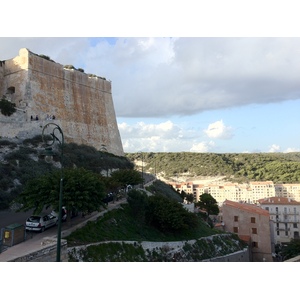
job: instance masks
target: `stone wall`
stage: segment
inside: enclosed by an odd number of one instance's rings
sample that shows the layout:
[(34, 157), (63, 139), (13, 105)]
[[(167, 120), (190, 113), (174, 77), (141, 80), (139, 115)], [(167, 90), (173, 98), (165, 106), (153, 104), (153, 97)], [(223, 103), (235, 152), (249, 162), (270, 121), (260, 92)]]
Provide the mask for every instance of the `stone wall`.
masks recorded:
[[(156, 250), (158, 251), (162, 249), (168, 249), (167, 251), (173, 254), (178, 252), (179, 254), (182, 249), (186, 243), (190, 244), (194, 244), (197, 240), (191, 240), (187, 241), (165, 242), (156, 242), (144, 241), (140, 242), (132, 241), (109, 241), (101, 242), (73, 247), (68, 247), (68, 253), (75, 258), (80, 262), (83, 261), (81, 256), (82, 252), (81, 251), (92, 245), (96, 245), (108, 243), (118, 243), (137, 244), (141, 245), (144, 251), (150, 251)], [(247, 247), (242, 250), (238, 251), (222, 256), (215, 257), (201, 261), (204, 262), (249, 262), (250, 258), (249, 247)], [(211, 237), (206, 237), (209, 238)]]
[[(21, 256), (12, 260), (9, 261), (12, 262), (56, 262), (57, 246), (57, 240), (48, 238), (47, 241), (46, 239), (40, 249), (32, 252), (23, 256)], [(61, 262), (68, 262), (68, 258), (67, 241), (65, 240), (61, 240)]]
[[(63, 65), (54, 62), (41, 57), (24, 48), (19, 51), (19, 56), (1, 63), (0, 68), (0, 96), (4, 95), (12, 102), (16, 104), (17, 112), (9, 117), (0, 114), (0, 137), (17, 138), (29, 138), (41, 133), (44, 125), (50, 122), (54, 122), (60, 126), (64, 134), (66, 142), (72, 142), (92, 146), (99, 150), (104, 144), (107, 151), (116, 155), (124, 156), (123, 148), (117, 124), (111, 89), (111, 82), (96, 76), (92, 76), (74, 69), (65, 69)], [(51, 120), (54, 115), (56, 120)]]

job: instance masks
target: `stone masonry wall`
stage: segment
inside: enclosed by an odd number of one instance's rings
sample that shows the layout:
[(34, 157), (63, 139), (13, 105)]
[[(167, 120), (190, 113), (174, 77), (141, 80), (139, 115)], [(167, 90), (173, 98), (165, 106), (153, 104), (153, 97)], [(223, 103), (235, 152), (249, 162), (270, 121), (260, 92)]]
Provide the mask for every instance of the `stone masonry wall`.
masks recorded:
[[(37, 250), (25, 255), (19, 257), (9, 261), (12, 262), (56, 262), (57, 248), (57, 240), (55, 239), (50, 239), (50, 238), (42, 244), (40, 249), (37, 249)], [(61, 262), (68, 262), (67, 240), (61, 240)]]
[[(0, 96), (5, 95), (12, 102), (16, 104), (17, 112), (8, 118), (0, 113), (0, 136), (12, 138), (17, 137), (21, 139), (28, 138), (41, 133), (43, 126), (49, 122), (54, 122), (60, 126), (64, 134), (66, 142), (72, 142), (92, 146), (99, 150), (104, 144), (107, 151), (116, 155), (124, 156), (123, 148), (117, 124), (111, 90), (111, 82), (96, 76), (90, 76), (86, 73), (71, 69), (65, 69), (63, 65), (54, 62), (41, 57), (24, 48), (20, 50), (19, 55), (13, 59), (5, 61), (0, 67)], [(51, 120), (50, 116), (55, 116), (55, 120)]]

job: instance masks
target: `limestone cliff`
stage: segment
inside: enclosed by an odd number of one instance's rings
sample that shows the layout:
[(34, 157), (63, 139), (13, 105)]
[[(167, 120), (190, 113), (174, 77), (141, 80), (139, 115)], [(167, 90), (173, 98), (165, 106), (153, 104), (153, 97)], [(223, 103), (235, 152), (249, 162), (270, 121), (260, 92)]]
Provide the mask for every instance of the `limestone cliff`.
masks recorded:
[(99, 150), (104, 144), (107, 151), (116, 155), (123, 156), (124, 152), (116, 120), (111, 88), (111, 82), (97, 76), (92, 76), (74, 69), (67, 69), (62, 65), (31, 52), (24, 48), (19, 51), (19, 56), (12, 59), (0, 62), (0, 97), (5, 95), (8, 100), (16, 104), (17, 111), (11, 116), (5, 116), (0, 113), (0, 137), (17, 137), (21, 139), (29, 138), (42, 133), (43, 126), (49, 122), (55, 122), (62, 128), (66, 142), (72, 142), (92, 146)]

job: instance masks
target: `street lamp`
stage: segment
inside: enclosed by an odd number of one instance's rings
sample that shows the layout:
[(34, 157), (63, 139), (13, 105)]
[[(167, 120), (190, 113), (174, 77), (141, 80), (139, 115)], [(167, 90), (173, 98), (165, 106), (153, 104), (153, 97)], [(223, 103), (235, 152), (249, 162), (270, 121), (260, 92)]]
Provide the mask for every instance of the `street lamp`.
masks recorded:
[[(61, 152), (60, 155), (60, 161), (61, 165), (60, 172), (60, 180), (59, 203), (58, 225), (57, 242), (57, 250), (56, 261), (59, 262), (61, 261), (61, 232), (62, 212), (63, 190), (63, 156), (64, 136), (62, 130), (57, 124), (53, 123), (49, 123), (44, 126), (44, 127), (42, 131), (42, 137), (43, 141), (47, 146), (45, 149), (44, 153), (45, 159), (49, 161), (49, 157), (53, 157), (54, 153), (51, 146), (57, 142), (59, 143)], [(50, 140), (45, 138), (46, 134), (50, 135), (51, 139)], [(60, 134), (60, 139), (59, 139), (56, 134)]]
[(141, 154), (142, 162), (142, 188), (144, 188), (144, 178), (143, 165), (143, 153), (142, 152), (138, 152)]

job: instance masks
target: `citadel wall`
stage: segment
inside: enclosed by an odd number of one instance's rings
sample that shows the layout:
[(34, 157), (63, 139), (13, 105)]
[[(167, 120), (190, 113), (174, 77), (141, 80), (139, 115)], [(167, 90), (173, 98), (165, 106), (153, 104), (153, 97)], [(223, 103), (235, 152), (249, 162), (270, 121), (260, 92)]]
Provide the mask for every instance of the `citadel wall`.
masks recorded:
[(124, 152), (116, 120), (111, 88), (111, 82), (96, 76), (92, 76), (74, 69), (65, 69), (64, 66), (39, 56), (24, 48), (19, 50), (19, 56), (5, 61), (0, 64), (0, 96), (5, 95), (7, 99), (16, 104), (17, 111), (9, 117), (0, 114), (0, 137), (25, 139), (41, 134), (43, 126), (51, 121), (57, 123), (63, 131), (66, 142), (72, 142), (92, 146), (99, 150), (104, 144), (107, 151), (116, 155), (123, 156)]

